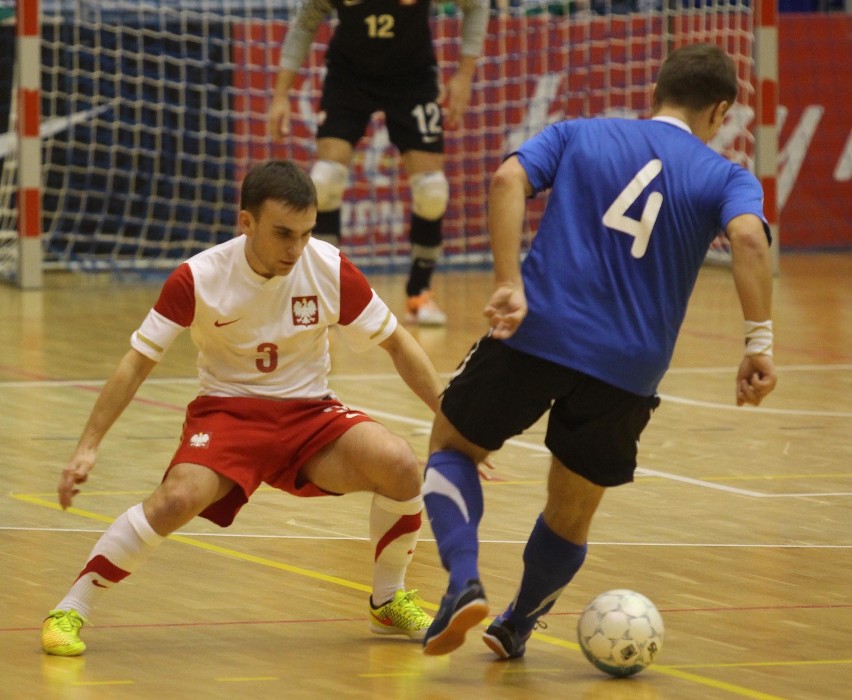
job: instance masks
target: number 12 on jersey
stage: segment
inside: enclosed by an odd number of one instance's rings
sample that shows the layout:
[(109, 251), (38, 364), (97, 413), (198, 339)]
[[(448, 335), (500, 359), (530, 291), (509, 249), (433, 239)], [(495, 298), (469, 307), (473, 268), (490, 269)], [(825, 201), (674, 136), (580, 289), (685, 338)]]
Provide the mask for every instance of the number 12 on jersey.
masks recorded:
[(643, 257), (646, 251), (651, 234), (663, 201), (663, 195), (659, 192), (650, 192), (639, 220), (626, 216), (626, 212), (640, 196), (650, 183), (662, 170), (662, 160), (654, 159), (646, 164), (633, 178), (612, 203), (602, 218), (603, 225), (635, 238), (631, 248), (631, 255), (637, 259)]

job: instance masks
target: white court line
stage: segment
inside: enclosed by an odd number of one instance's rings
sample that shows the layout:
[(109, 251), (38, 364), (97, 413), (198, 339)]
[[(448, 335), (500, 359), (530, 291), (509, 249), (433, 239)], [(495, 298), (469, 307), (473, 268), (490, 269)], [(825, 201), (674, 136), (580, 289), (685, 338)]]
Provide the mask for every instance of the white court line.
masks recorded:
[[(46, 388), (79, 386), (94, 387), (103, 386), (107, 381), (102, 379), (55, 380), (49, 379), (45, 380), (30, 380), (0, 381), (0, 390), (7, 388)], [(336, 381), (354, 381), (400, 379), (398, 373), (377, 373), (378, 374), (329, 375), (330, 384)], [(144, 385), (198, 385), (198, 377), (150, 377), (145, 380)], [(444, 373), (444, 377), (448, 377), (453, 373)]]
[[(776, 370), (784, 372), (793, 371), (819, 371), (852, 370), (852, 365), (848, 364), (839, 364), (809, 365), (794, 365), (776, 366)], [(733, 366), (728, 367), (707, 367), (685, 368), (669, 368), (665, 374), (699, 374), (722, 373), (732, 372), (737, 369)]]
[[(703, 488), (754, 498), (844, 497), (852, 495), (852, 492), (774, 493), (769, 493), (739, 488), (645, 468), (637, 467), (637, 474), (651, 476), (689, 484)], [(26, 388), (84, 386), (98, 386), (104, 384), (103, 380), (37, 380), (29, 381), (0, 382), (0, 388)], [(427, 430), (431, 429), (431, 422), (352, 404), (346, 405), (378, 418), (383, 418)], [(852, 413), (763, 408), (751, 406), (746, 409), (751, 413), (759, 413), (832, 417), (852, 417)], [(666, 394), (659, 394), (664, 400), (697, 407), (730, 410), (745, 410), (732, 405), (686, 399)], [(397, 373), (363, 375), (329, 375), (329, 382), (350, 380), (363, 381), (367, 379), (388, 379), (399, 378)], [(804, 371), (834, 369), (852, 369), (852, 365), (796, 365), (782, 368)], [(190, 378), (149, 378), (145, 384), (190, 384), (198, 382), (196, 377)], [(545, 446), (511, 438), (505, 443), (535, 452), (550, 453)], [(686, 368), (685, 372), (696, 371), (730, 371), (730, 368)]]
[[(661, 392), (660, 397), (664, 400), (672, 403), (716, 410), (735, 411), (746, 410), (750, 413), (757, 413), (773, 415), (789, 415), (840, 418), (852, 418), (852, 412), (844, 411), (824, 411), (801, 409), (779, 409), (759, 406), (739, 407), (732, 403), (719, 403), (679, 397)], [(84, 386), (95, 387), (104, 385), (105, 380), (35, 380), (33, 381), (0, 381), (0, 390), (7, 388), (42, 388)], [(399, 375), (395, 373), (379, 373), (381, 374), (329, 375), (331, 385), (336, 381), (353, 381), (399, 379)], [(803, 371), (852, 370), (852, 365), (796, 365), (778, 368), (781, 371)], [(144, 384), (162, 385), (167, 384), (196, 384), (198, 380), (193, 378), (148, 378)], [(667, 374), (690, 373), (707, 373), (730, 372), (732, 368), (684, 368), (679, 370), (671, 368)], [(447, 377), (454, 373), (443, 373)]]
[(646, 468), (638, 467), (636, 473), (640, 475), (653, 476), (695, 485), (704, 488), (713, 489), (750, 497), (759, 498), (822, 497), (852, 496), (852, 492), (798, 493), (769, 493), (750, 490), (715, 483)]
[[(589, 545), (600, 546), (666, 547), (768, 549), (852, 549), (852, 545), (832, 545), (773, 543), (686, 543), (600, 541), (590, 541)], [(189, 532), (180, 530), (173, 533), (189, 537), (198, 537), (246, 539), (310, 540), (315, 541), (369, 541), (369, 537), (344, 536), (292, 535), (274, 534)], [(61, 528), (44, 528), (5, 526), (0, 526), (0, 531), (77, 533), (102, 534), (107, 529)], [(489, 544), (509, 544), (526, 545), (527, 539), (512, 540), (508, 539), (479, 539), (480, 543)], [(434, 538), (419, 537), (417, 542), (435, 542)]]
[(726, 404), (684, 398), (662, 393), (658, 395), (665, 401), (673, 403), (711, 409), (722, 410), (757, 412), (757, 413), (781, 415), (812, 416), (846, 418), (852, 418), (852, 412), (822, 411), (799, 409), (780, 409), (758, 406), (738, 407), (732, 403)]
[[(852, 496), (852, 492), (798, 493), (768, 493), (739, 488), (645, 468), (639, 466), (635, 472), (639, 475), (653, 476), (679, 482), (686, 483), (708, 489), (721, 491), (754, 498), (781, 498), (824, 497)], [(348, 404), (352, 408), (366, 413), (372, 416), (388, 419), (421, 427), (429, 427), (432, 423), (421, 420), (404, 417), (380, 411)], [(532, 451), (549, 454), (549, 450), (544, 445), (528, 442), (516, 438), (505, 441), (508, 444)]]

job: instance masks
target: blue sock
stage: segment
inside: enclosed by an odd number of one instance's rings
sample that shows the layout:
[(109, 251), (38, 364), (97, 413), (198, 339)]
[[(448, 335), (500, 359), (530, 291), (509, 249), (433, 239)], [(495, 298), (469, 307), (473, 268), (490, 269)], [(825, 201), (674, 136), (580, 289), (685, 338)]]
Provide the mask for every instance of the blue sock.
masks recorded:
[(548, 527), (540, 514), (529, 538), (523, 555), (524, 569), (520, 587), (515, 599), (502, 618), (510, 621), (521, 636), (525, 636), (532, 631), (538, 618), (548, 612), (553, 606), (564, 588), (571, 580), (583, 564), (587, 550), (587, 544), (578, 545), (561, 538)]
[(454, 594), (460, 591), (470, 579), (478, 579), (478, 542), (477, 529), (483, 513), (483, 495), (476, 464), (470, 458), (456, 451), (444, 450), (431, 454), (427, 463), (422, 491), (428, 517), (437, 542), (439, 554), (443, 565), (450, 575), (448, 593)]

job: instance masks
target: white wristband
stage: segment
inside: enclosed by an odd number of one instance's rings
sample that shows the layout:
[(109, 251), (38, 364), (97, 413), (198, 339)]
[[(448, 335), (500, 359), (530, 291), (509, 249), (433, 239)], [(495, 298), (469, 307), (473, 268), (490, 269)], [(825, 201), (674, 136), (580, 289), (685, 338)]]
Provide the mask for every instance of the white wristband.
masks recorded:
[(772, 320), (759, 322), (747, 321), (744, 322), (745, 347), (745, 356), (761, 355), (772, 356), (773, 352), (773, 339)]

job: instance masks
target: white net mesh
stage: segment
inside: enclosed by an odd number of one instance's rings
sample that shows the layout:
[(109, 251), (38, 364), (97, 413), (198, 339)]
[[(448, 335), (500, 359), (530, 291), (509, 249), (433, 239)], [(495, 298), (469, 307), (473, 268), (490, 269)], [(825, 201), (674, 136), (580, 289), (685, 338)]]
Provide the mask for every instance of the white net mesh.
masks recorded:
[[(324, 53), (332, 23), (322, 26), (296, 87), (292, 137), (285, 146), (272, 145), (266, 134), (266, 111), (276, 71), (281, 41), (296, 5), (278, 0), (168, 0), (42, 0), (43, 243), (45, 266), (78, 269), (169, 269), (187, 256), (234, 235), (239, 182), (249, 165), (268, 157), (291, 157), (307, 168), (311, 167)], [(463, 129), (447, 132), (447, 172), (451, 185), (451, 202), (444, 221), (445, 265), (477, 265), (487, 260), (485, 201), (488, 179), (507, 152), (548, 123), (563, 118), (603, 115), (645, 116), (653, 77), (669, 49), (697, 40), (717, 43), (735, 56), (741, 80), (740, 102), (713, 146), (749, 167), (753, 150), (753, 23), (749, 0), (688, 0), (664, 7), (628, 1), (592, 0), (590, 4), (534, 4), (494, 9), (470, 107)], [(344, 251), (366, 268), (389, 270), (407, 264), (409, 194), (398, 156), (388, 140), (381, 115), (376, 115), (356, 152), (342, 214)], [(433, 32), (444, 79), (450, 76), (457, 58), (460, 16), (452, 4), (435, 6)], [(3, 151), (3, 177), (0, 181), (0, 227), (14, 231), (14, 147)], [(0, 88), (0, 127), (11, 128), (12, 89)], [(544, 198), (529, 203), (529, 227), (534, 231)], [(9, 261), (3, 252), (15, 239), (0, 237), (0, 271)], [(14, 43), (14, 30), (4, 24), (1, 44)]]
[(14, 193), (16, 187), (17, 145), (15, 137), (17, 105), (17, 83), (15, 70), (14, 38), (15, 28), (13, 7), (0, 5), (0, 67), (0, 152), (0, 212), (0, 279), (11, 276), (17, 269), (18, 254), (17, 237), (17, 216), (15, 208)]

